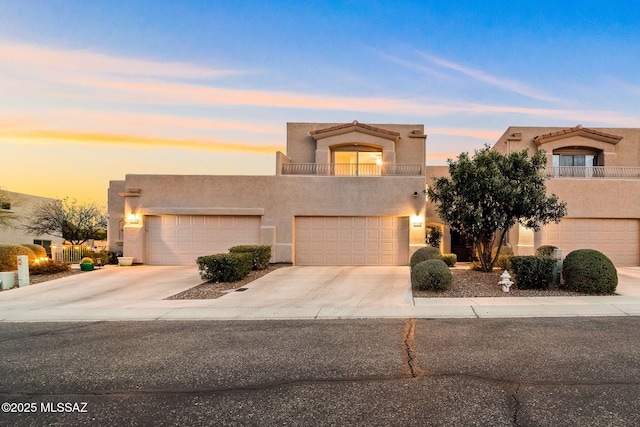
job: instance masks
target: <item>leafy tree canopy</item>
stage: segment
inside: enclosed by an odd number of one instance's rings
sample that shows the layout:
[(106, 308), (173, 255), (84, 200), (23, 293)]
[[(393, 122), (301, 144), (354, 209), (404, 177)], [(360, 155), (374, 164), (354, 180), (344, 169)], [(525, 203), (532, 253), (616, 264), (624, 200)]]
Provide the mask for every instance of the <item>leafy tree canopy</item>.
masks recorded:
[(22, 226), (27, 233), (35, 235), (48, 234), (62, 238), (75, 245), (80, 245), (91, 239), (98, 239), (104, 235), (103, 231), (107, 225), (106, 215), (94, 204), (81, 205), (74, 200), (70, 202), (67, 198), (63, 200), (54, 200), (42, 203), (36, 206), (29, 217), (28, 222)]
[[(429, 199), (435, 203), (437, 212), (446, 224), (456, 231), (472, 240), (474, 248), (481, 262), (483, 271), (491, 271), (498, 257), (507, 232), (516, 223), (538, 231), (541, 225), (552, 221), (558, 223), (566, 213), (566, 203), (559, 201), (556, 195), (547, 196), (545, 184), (547, 177), (544, 172), (546, 164), (546, 156), (544, 151), (538, 151), (530, 159), (526, 150), (504, 155), (486, 146), (471, 157), (466, 153), (460, 154), (457, 160), (449, 160), (449, 178), (443, 177), (435, 178), (433, 184), (427, 191)], [(497, 244), (498, 249), (493, 257), (492, 248)]]

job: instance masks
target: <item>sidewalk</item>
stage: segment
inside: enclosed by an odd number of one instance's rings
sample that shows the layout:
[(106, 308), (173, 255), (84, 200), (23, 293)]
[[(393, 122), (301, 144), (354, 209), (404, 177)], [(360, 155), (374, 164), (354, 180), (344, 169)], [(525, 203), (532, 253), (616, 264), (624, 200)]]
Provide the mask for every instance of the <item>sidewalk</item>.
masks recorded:
[[(165, 298), (200, 283), (196, 269), (191, 267), (142, 267), (106, 269), (83, 276), (82, 280), (72, 277), (0, 293), (0, 321), (9, 322), (197, 320), (340, 319), (381, 318), (508, 318), (531, 317), (628, 316), (640, 316), (640, 267), (619, 268), (618, 296), (560, 297), (434, 298), (412, 298), (408, 278), (408, 267), (329, 267), (325, 268), (299, 267), (280, 269), (247, 285), (245, 292), (232, 292), (222, 298), (211, 300), (165, 300)], [(382, 280), (385, 284), (384, 289), (374, 280)]]

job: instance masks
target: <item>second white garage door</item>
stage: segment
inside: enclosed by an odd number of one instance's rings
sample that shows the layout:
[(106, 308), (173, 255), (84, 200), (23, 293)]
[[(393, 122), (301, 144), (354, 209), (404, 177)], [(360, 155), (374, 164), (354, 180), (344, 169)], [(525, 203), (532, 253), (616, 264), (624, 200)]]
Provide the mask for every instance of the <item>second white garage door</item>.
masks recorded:
[(238, 245), (246, 245), (259, 244), (261, 220), (259, 216), (200, 216), (178, 215), (145, 216), (145, 225), (147, 233), (146, 244), (146, 263), (150, 265), (195, 265), (197, 257), (217, 253), (226, 253), (230, 247)]
[(610, 258), (616, 266), (636, 266), (640, 264), (640, 221), (628, 219), (578, 219), (567, 218), (562, 220), (560, 224), (550, 224), (543, 227), (542, 243), (556, 246), (562, 249), (564, 256), (576, 249), (592, 249), (600, 251)]
[(409, 218), (405, 217), (296, 217), (296, 265), (408, 265), (409, 235)]

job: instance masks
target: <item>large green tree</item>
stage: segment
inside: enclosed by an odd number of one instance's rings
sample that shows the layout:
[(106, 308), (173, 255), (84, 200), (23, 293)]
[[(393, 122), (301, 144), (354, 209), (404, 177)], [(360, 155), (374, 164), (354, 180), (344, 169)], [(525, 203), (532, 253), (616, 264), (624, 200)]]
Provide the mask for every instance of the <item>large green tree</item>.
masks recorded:
[(74, 245), (80, 245), (91, 239), (98, 239), (105, 234), (101, 232), (107, 227), (107, 218), (103, 211), (94, 204), (78, 204), (75, 200), (71, 201), (65, 198), (64, 200), (54, 200), (41, 203), (34, 208), (29, 217), (27, 223), (22, 226), (28, 234), (38, 235), (47, 234), (63, 238)]
[[(529, 158), (527, 150), (512, 153), (504, 155), (486, 146), (471, 156), (467, 153), (460, 154), (457, 160), (448, 160), (450, 177), (437, 177), (427, 191), (429, 199), (436, 204), (436, 211), (447, 225), (473, 242), (473, 248), (479, 259), (485, 272), (491, 271), (499, 256), (507, 231), (517, 223), (538, 231), (541, 225), (551, 222), (559, 222), (566, 213), (566, 203), (559, 201), (556, 195), (547, 196), (545, 182), (546, 155), (542, 149)], [(493, 257), (491, 249), (495, 246), (499, 247)]]

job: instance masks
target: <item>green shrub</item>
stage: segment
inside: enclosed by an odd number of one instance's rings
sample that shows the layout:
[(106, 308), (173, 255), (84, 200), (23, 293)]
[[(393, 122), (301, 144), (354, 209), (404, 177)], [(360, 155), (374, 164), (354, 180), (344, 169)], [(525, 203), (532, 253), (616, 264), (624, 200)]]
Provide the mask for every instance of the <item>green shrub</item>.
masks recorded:
[(16, 270), (17, 268), (17, 257), (23, 255), (29, 256), (28, 257), (30, 265), (35, 261), (36, 255), (32, 250), (22, 245), (14, 244), (0, 244), (0, 271), (6, 272)]
[(475, 271), (483, 271), (481, 262), (477, 261), (474, 261), (470, 263), (469, 268), (470, 270)]
[(262, 270), (268, 267), (269, 261), (271, 257), (271, 247), (263, 245), (246, 245), (242, 246), (235, 246), (229, 249), (229, 253), (251, 253), (253, 258), (252, 265), (252, 270)]
[(252, 269), (253, 259), (252, 253), (230, 253), (228, 254), (217, 254), (198, 257), (197, 260), (200, 276), (204, 280), (208, 282), (232, 282), (241, 280), (247, 276)]
[(563, 261), (562, 273), (564, 282), (561, 286), (566, 289), (589, 294), (614, 294), (618, 283), (617, 271), (611, 260), (602, 253), (595, 250), (587, 249), (581, 249), (570, 252)]
[[(494, 265), (494, 266), (503, 270), (508, 270), (510, 267), (509, 258), (514, 255), (512, 248), (503, 244), (500, 251), (500, 254)], [(492, 260), (496, 255), (497, 251), (497, 247), (492, 249)]]
[(68, 271), (72, 270), (71, 269), (70, 265), (63, 262), (57, 261), (52, 261), (50, 260), (36, 263), (30, 266), (30, 274), (50, 274)]
[(410, 262), (410, 266), (413, 267), (417, 264), (424, 261), (434, 259), (440, 259), (440, 252), (438, 248), (430, 247), (420, 247), (411, 257)]
[(95, 259), (102, 259), (102, 261), (104, 265), (111, 264), (113, 265), (118, 264), (117, 255), (117, 253), (112, 251), (104, 250), (98, 251), (100, 252), (95, 253)]
[(447, 290), (451, 287), (452, 279), (452, 274), (445, 262), (439, 259), (432, 259), (416, 264), (411, 270), (411, 282), (414, 289), (422, 291), (443, 291)]
[(457, 255), (455, 254), (442, 254), (440, 258), (450, 267), (454, 267), (457, 261)]
[(94, 259), (90, 257), (83, 257), (81, 261), (80, 260), (80, 264), (91, 263), (89, 264), (94, 264)]
[(510, 259), (512, 276), (514, 276), (514, 281), (518, 289), (548, 289), (553, 282), (553, 272), (557, 261), (553, 258), (541, 256), (512, 256)]
[[(511, 247), (504, 245), (501, 247), (500, 254), (503, 255), (512, 256), (515, 254), (514, 253)], [(494, 247), (492, 250), (492, 257), (496, 257), (495, 256), (497, 252), (497, 247)]]
[(43, 246), (35, 244), (22, 244), (22, 246), (24, 246), (30, 249), (34, 252), (36, 259), (48, 257), (46, 250)]
[(542, 256), (553, 257), (554, 251), (555, 249), (559, 249), (555, 246), (551, 245), (543, 245), (539, 247), (536, 250), (535, 254), (538, 256)]

